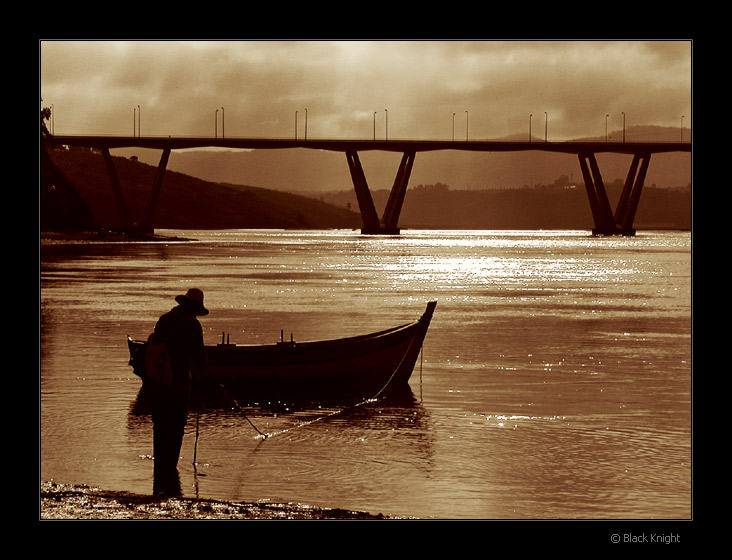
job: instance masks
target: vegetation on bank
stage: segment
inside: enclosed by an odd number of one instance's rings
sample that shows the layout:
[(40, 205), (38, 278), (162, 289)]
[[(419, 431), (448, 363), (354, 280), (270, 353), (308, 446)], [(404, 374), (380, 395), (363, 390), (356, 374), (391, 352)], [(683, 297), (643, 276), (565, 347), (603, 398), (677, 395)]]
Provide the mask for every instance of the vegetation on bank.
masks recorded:
[[(511, 189), (454, 190), (446, 184), (418, 185), (408, 190), (400, 217), (400, 227), (405, 228), (483, 229), (591, 229), (594, 224), (584, 184), (573, 184), (566, 175), (562, 175), (553, 184)], [(692, 202), (691, 186), (683, 188), (661, 188), (646, 185), (643, 189), (634, 225), (639, 229), (662, 229), (691, 230)], [(351, 190), (321, 194), (321, 200), (350, 208), (356, 206), (356, 196)], [(605, 185), (613, 209), (623, 187), (623, 180), (617, 180)], [(389, 194), (388, 189), (372, 192), (377, 209), (385, 207)]]

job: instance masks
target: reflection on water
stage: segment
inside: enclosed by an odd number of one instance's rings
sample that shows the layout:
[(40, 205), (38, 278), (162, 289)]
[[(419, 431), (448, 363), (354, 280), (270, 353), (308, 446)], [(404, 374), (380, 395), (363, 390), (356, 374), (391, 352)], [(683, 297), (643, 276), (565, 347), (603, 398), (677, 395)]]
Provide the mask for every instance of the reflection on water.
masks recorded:
[[(127, 365), (126, 335), (145, 338), (160, 315), (174, 305), (173, 297), (194, 286), (204, 288), (210, 315), (202, 319), (207, 344), (219, 342), (223, 331), (236, 343), (273, 343), (283, 330), (300, 341), (363, 334), (418, 318), (429, 299), (439, 302), (406, 398), (365, 404), (266, 402), (237, 409), (225, 400), (210, 397), (190, 411), (179, 468), (184, 495), (251, 501), (264, 498), (401, 515), (447, 518), (689, 518), (691, 507), (691, 320), (690, 235), (686, 233), (645, 233), (633, 238), (595, 238), (584, 232), (408, 232), (396, 237), (366, 237), (350, 231), (231, 231), (223, 232), (172, 232), (192, 242), (105, 244), (43, 244), (41, 256), (41, 478), (144, 493), (152, 491), (152, 428), (139, 381)], [(253, 427), (277, 436), (262, 440)]]

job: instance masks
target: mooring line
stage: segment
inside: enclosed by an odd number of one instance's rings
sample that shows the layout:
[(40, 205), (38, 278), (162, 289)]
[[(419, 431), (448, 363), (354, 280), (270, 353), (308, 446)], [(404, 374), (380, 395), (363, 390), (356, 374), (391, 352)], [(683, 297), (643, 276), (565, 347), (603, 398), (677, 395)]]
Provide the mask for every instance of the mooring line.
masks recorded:
[[(218, 384), (226, 397), (233, 403), (235, 410), (241, 413), (247, 421), (258, 434), (254, 439), (260, 439), (263, 441), (269, 438), (280, 435), (308, 426), (325, 419), (330, 418), (349, 410), (354, 409), (365, 404), (376, 402), (381, 394), (389, 385), (401, 366), (408, 353), (407, 352), (400, 363), (391, 375), (384, 386), (378, 391), (374, 397), (362, 400), (362, 401), (329, 414), (314, 419), (286, 429), (271, 433), (265, 433), (260, 430), (256, 426), (243, 411), (239, 404), (228, 392), (223, 384)], [(196, 432), (194, 448), (194, 471), (195, 471), (197, 448), (199, 433), (198, 424), (199, 416), (197, 413), (196, 426)], [(409, 349), (411, 351), (411, 343)]]
[(269, 435), (260, 431), (256, 426), (243, 411), (241, 407), (237, 401), (232, 397), (230, 395), (223, 384), (219, 384), (219, 386), (223, 392), (226, 397), (233, 403), (236, 411), (241, 413), (242, 415), (247, 421), (260, 435), (262, 437), (266, 439)]
[[(259, 435), (253, 438), (263, 440), (308, 426), (325, 419), (330, 418), (347, 411), (369, 403), (376, 402), (392, 381), (394, 377), (403, 365), (405, 359), (410, 355), (415, 339), (413, 338), (408, 347), (401, 360), (387, 381), (373, 397), (365, 399), (355, 404), (334, 412), (300, 424), (296, 426), (275, 432), (271, 433), (265, 433), (260, 430), (256, 426), (243, 411), (241, 407), (236, 400), (231, 397), (223, 384), (218, 384), (224, 394), (234, 405), (236, 410), (241, 413), (247, 421)], [(198, 417), (197, 419), (196, 440), (194, 454), (194, 464), (197, 447), (198, 439)], [(421, 376), (422, 364), (420, 359), (420, 392), (421, 390)], [(423, 339), (421, 342), (420, 354), (423, 354)]]
[[(281, 435), (313, 424), (320, 421), (330, 418), (359, 407), (368, 404), (378, 401), (380, 394), (386, 389), (396, 373), (395, 371), (384, 386), (373, 397), (364, 399), (358, 403), (344, 407), (344, 408), (288, 428), (274, 432), (268, 433), (264, 433), (258, 429), (246, 415), (243, 416), (256, 431), (260, 434), (253, 439), (266, 439)], [(241, 409), (237, 403), (237, 408)]]
[[(370, 403), (376, 402), (389, 385), (411, 352), (414, 339), (412, 339), (399, 364), (380, 389), (376, 393), (373, 397), (361, 401), (355, 404), (317, 418), (290, 428), (269, 434), (262, 434), (248, 417), (247, 420), (260, 435), (253, 438), (256, 439), (265, 439), (303, 428), (337, 415)], [(422, 383), (422, 365), (420, 362), (420, 388)], [(424, 343), (420, 348), (420, 354), (424, 349)]]
[[(245, 414), (245, 418), (260, 435), (255, 437), (254, 439), (262, 438), (263, 440), (308, 426), (325, 419), (333, 417), (337, 415), (364, 405), (375, 402), (379, 399), (380, 395), (386, 390), (399, 370), (412, 349), (413, 339), (400, 362), (387, 381), (373, 397), (365, 399), (355, 404), (334, 412), (303, 423), (296, 426), (272, 433), (265, 434), (258, 429)], [(222, 388), (226, 391), (222, 384)], [(420, 347), (420, 352), (423, 350)], [(237, 407), (241, 410), (238, 404)]]
[(379, 400), (375, 398), (373, 399), (367, 399), (358, 403), (319, 417), (314, 419), (283, 430), (265, 434), (255, 428), (260, 435), (254, 437), (254, 439), (266, 439), (293, 431), (313, 424), (322, 420), (333, 417), (344, 412), (374, 401)]

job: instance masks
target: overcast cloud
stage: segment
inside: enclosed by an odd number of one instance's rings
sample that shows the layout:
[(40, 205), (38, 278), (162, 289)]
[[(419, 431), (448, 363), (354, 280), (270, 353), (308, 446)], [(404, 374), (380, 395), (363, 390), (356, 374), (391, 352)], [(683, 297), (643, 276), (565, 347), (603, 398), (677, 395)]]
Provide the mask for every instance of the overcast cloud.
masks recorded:
[(455, 137), (463, 139), (468, 126), (470, 138), (494, 138), (528, 133), (530, 114), (534, 136), (543, 137), (547, 112), (549, 141), (604, 135), (607, 114), (610, 130), (620, 130), (624, 111), (628, 126), (643, 125), (679, 126), (683, 114), (685, 127), (691, 126), (691, 41), (595, 41), (583, 42), (453, 41), (339, 42), (317, 41), (163, 42), (40, 41), (40, 93), (45, 107), (53, 105), (55, 134), (93, 134), (132, 135), (138, 105), (142, 136), (212, 136), (225, 128), (226, 136), (293, 137), (296, 110), (299, 136), (304, 134), (306, 108), (309, 138), (372, 138), (376, 124), (376, 137), (384, 138), (388, 111), (388, 138), (450, 139), (455, 119)]

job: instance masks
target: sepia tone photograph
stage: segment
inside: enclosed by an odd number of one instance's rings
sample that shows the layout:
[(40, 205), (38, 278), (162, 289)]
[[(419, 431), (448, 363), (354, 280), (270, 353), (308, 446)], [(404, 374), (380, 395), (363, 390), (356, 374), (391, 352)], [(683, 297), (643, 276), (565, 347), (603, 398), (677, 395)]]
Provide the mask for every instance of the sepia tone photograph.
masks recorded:
[(693, 524), (692, 380), (692, 40), (38, 40), (40, 123), (39, 147), (39, 520), (168, 520), (539, 521), (559, 521), (577, 531), (581, 521), (668, 523), (618, 531), (616, 524), (592, 524), (597, 543), (682, 542)]

